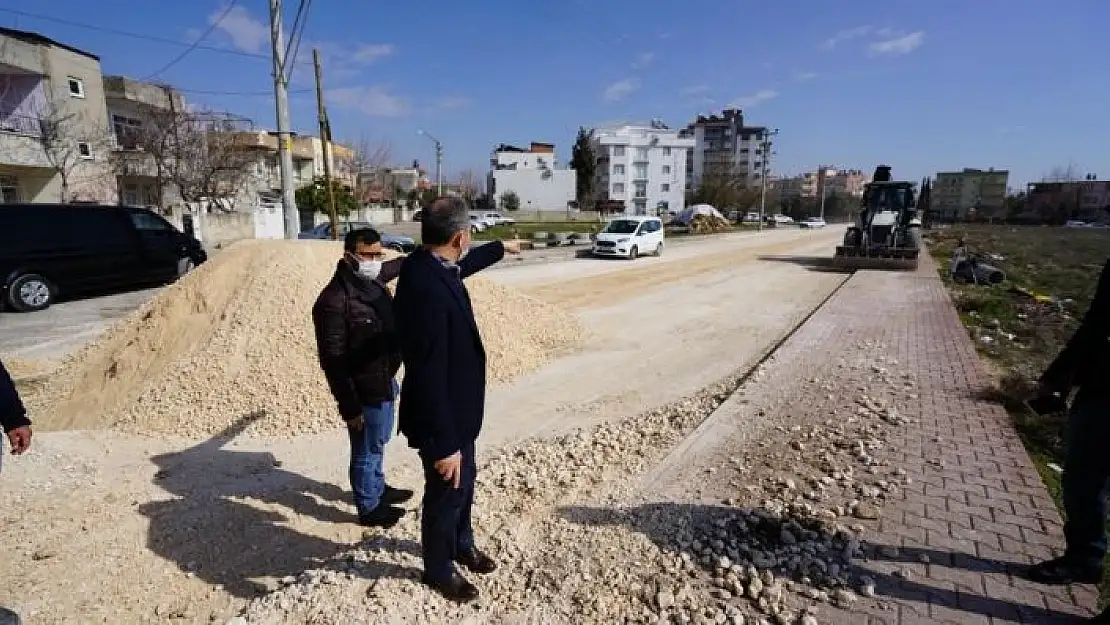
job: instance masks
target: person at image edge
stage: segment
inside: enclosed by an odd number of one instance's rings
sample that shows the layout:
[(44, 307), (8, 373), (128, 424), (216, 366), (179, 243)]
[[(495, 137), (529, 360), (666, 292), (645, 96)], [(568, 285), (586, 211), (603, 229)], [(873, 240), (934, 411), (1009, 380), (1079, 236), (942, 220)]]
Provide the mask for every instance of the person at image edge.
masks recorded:
[(421, 529), (424, 569), (422, 581), (450, 599), (462, 602), (477, 598), (479, 590), (456, 571), (455, 562), (478, 574), (494, 572), (497, 564), (473, 544), (472, 511), (476, 473), (475, 442), (482, 427), (486, 384), (486, 356), (464, 279), (500, 261), (506, 253), (519, 254), (518, 244), (493, 242), (470, 249), (470, 221), (466, 205), (461, 199), (449, 197), (436, 200), (422, 215), (422, 248), (412, 253), (402, 266), (395, 302), (405, 370), (400, 403), (399, 430), (418, 451), (424, 467), (425, 483)]
[(340, 414), (346, 422), (351, 448), (349, 474), (359, 521), (362, 525), (389, 528), (396, 524), (405, 513), (398, 505), (412, 498), (413, 491), (391, 487), (386, 483), (383, 470), (383, 454), (394, 428), (394, 402), (398, 389), (395, 377), (402, 363), (391, 296), (385, 285), (398, 276), (402, 262), (401, 258), (385, 261), (380, 234), (369, 227), (350, 231), (345, 237), (343, 258), (338, 261), (335, 274), (319, 295), (312, 310), (319, 360)]
[(0, 360), (0, 423), (10, 443), (12, 454), (20, 455), (29, 449), (32, 437), (31, 422), (27, 416), (27, 412), (18, 393), (13, 380)]

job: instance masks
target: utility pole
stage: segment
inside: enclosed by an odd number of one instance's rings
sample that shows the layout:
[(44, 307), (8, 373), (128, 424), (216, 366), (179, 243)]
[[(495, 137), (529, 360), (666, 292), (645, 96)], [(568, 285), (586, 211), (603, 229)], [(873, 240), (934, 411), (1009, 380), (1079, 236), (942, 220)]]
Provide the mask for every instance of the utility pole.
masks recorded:
[(337, 240), (338, 236), (337, 210), (331, 173), (332, 143), (331, 130), (324, 103), (323, 95), (321, 62), (318, 49), (313, 49), (313, 60), (315, 73), (318, 116), (324, 163), (324, 179), (328, 202), (328, 212), (330, 223), (332, 240)]
[(770, 136), (778, 134), (778, 129), (771, 131), (764, 131), (762, 143), (762, 147), (761, 178), (759, 222), (758, 229), (762, 233), (764, 223), (768, 165), (768, 161), (770, 157), (770, 147), (771, 145)]
[(418, 134), (424, 135), (434, 142), (436, 153), (436, 174), (437, 196), (442, 197), (443, 193), (442, 176), (441, 177), (443, 151), (441, 142), (430, 134), (423, 130), (418, 130)]
[(819, 172), (818, 181), (820, 185), (821, 192), (819, 208), (819, 215), (822, 220), (824, 219), (824, 214), (827, 183), (827, 167), (822, 165)]
[(288, 101), (287, 84), (285, 74), (285, 44), (283, 31), (282, 0), (270, 0), (271, 41), (272, 45), (274, 87), (276, 108), (276, 121), (283, 208), (285, 220), (285, 235), (287, 239), (297, 239), (300, 229), (300, 221), (295, 199), (293, 184), (293, 164), (291, 150), (290, 118)]

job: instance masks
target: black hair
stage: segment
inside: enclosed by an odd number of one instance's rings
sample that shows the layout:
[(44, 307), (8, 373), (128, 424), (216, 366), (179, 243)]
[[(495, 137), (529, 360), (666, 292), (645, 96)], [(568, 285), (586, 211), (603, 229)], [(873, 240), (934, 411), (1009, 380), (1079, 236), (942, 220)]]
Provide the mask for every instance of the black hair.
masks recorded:
[(429, 245), (446, 245), (453, 236), (461, 232), (466, 232), (470, 227), (470, 219), (466, 203), (460, 197), (442, 197), (435, 200), (423, 213), (421, 223), (421, 234), (423, 243)]
[(372, 228), (357, 228), (348, 232), (344, 240), (344, 251), (354, 253), (359, 244), (372, 245), (381, 241), (381, 236), (379, 232)]

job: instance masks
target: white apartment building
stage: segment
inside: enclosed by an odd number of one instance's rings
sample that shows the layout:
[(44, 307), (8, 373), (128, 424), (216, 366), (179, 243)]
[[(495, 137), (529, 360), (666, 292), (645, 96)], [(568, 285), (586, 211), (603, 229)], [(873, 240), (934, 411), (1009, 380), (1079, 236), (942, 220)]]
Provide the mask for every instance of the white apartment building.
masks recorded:
[(602, 200), (623, 202), (625, 213), (640, 215), (679, 212), (685, 208), (688, 154), (695, 144), (695, 139), (680, 137), (678, 132), (654, 120), (650, 125), (624, 125), (595, 129), (593, 137), (598, 163), (597, 169), (598, 187)]
[(767, 137), (767, 128), (759, 126), (745, 126), (742, 112), (738, 109), (726, 109), (719, 115), (700, 116), (680, 132), (680, 136), (694, 140), (694, 146), (689, 155), (687, 185), (695, 189), (706, 175), (728, 176), (737, 178), (742, 186), (761, 187), (764, 162), (764, 141)]
[(532, 142), (527, 149), (502, 144), (495, 149), (490, 161), (491, 167), (487, 182), (488, 191), (497, 200), (499, 207), (504, 195), (509, 192), (515, 193), (519, 199), (519, 209), (529, 211), (567, 211), (576, 199), (577, 174), (574, 170), (558, 166), (553, 144)]

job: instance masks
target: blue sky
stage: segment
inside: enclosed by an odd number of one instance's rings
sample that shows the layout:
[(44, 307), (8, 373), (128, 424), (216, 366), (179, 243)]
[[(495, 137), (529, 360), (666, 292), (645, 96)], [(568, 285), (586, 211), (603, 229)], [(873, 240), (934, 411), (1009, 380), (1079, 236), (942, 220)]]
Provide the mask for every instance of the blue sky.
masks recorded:
[[(944, 169), (991, 166), (1011, 169), (1011, 186), (1038, 179), (1054, 166), (1069, 164), (1110, 178), (1110, 70), (1110, 3), (1106, 0), (888, 0), (744, 2), (737, 0), (493, 0), (402, 2), (363, 0), (313, 0), (291, 100), (295, 130), (315, 132), (310, 60), (312, 46), (322, 49), (329, 108), (336, 138), (389, 143), (395, 161), (432, 163), (432, 144), (416, 132), (423, 128), (444, 142), (446, 172), (487, 168), (489, 152), (496, 143), (556, 142), (561, 161), (567, 159), (577, 126), (659, 117), (674, 127), (730, 104), (742, 106), (748, 123), (778, 127), (776, 172), (792, 174), (826, 164), (870, 170), (879, 162), (891, 163), (898, 177), (916, 178)], [(104, 73), (145, 78), (184, 51), (182, 46), (143, 40), (9, 12), (5, 9), (190, 43), (228, 8), (227, 0), (0, 0), (0, 24), (41, 33), (100, 55)], [(158, 77), (183, 89), (248, 95), (186, 94), (196, 104), (246, 115), (262, 127), (274, 125), (269, 63), (263, 58), (197, 49)], [(263, 56), (270, 50), (266, 0), (239, 0), (203, 44)], [(286, 0), (289, 23), (298, 2)]]

